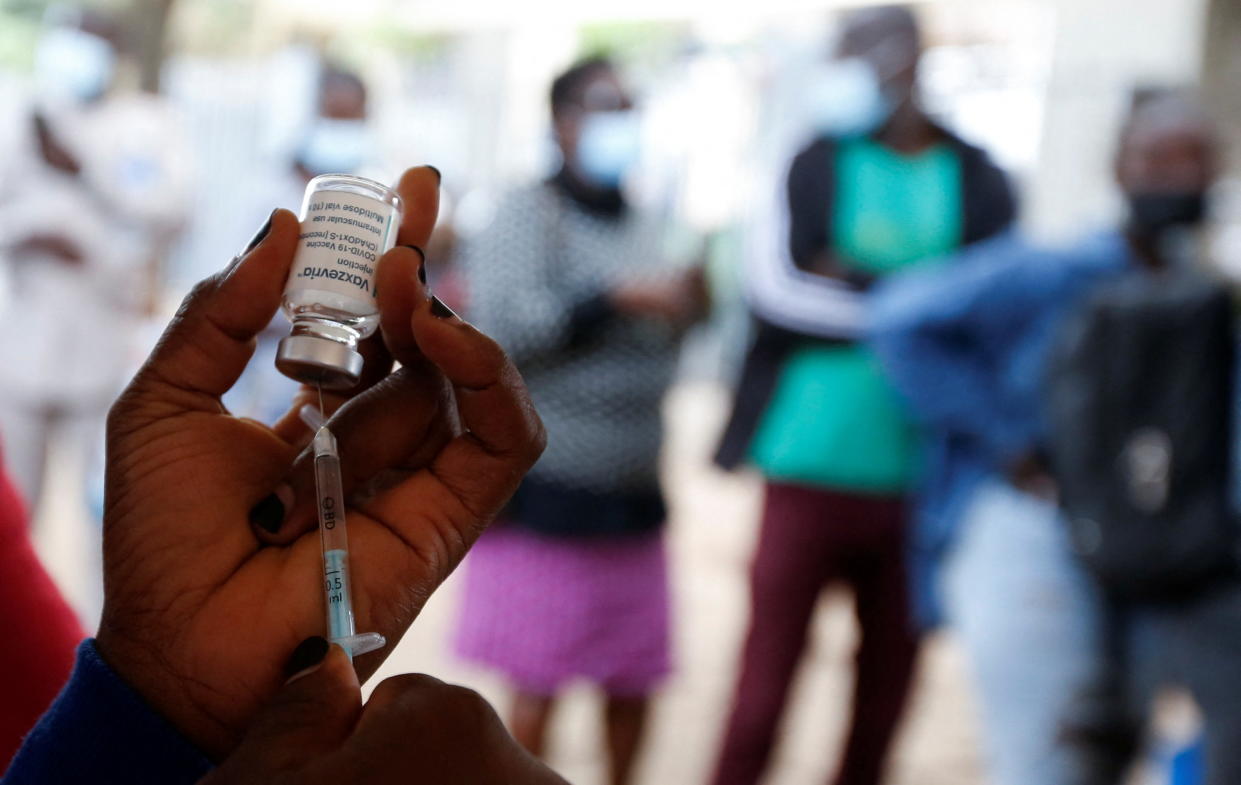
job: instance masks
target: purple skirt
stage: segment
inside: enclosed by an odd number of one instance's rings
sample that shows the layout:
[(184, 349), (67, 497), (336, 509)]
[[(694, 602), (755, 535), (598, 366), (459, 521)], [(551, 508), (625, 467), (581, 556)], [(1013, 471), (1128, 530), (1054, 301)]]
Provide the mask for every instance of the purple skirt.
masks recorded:
[(454, 649), (461, 658), (501, 671), (519, 690), (548, 696), (573, 679), (583, 679), (600, 686), (614, 696), (639, 696), (649, 694), (670, 670), (669, 639), (669, 597), (666, 556), (661, 532), (623, 538), (571, 540), (547, 537), (499, 523), (479, 540), (465, 560), (465, 589)]

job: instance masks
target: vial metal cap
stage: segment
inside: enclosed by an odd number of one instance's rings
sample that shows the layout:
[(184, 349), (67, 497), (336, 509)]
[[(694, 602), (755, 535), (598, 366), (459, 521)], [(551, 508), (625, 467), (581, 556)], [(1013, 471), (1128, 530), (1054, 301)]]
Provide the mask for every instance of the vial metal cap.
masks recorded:
[(280, 340), (275, 365), (286, 376), (302, 382), (319, 385), (326, 389), (348, 389), (358, 384), (363, 366), (363, 357), (358, 351), (340, 342), (311, 335), (290, 335)]

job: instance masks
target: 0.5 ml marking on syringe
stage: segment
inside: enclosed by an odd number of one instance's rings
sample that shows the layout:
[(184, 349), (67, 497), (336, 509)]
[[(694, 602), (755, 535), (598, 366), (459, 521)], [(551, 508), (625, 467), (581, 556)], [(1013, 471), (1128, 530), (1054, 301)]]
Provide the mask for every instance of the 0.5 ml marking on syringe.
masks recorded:
[(318, 497), (319, 529), (322, 550), (325, 616), (328, 638), (339, 645), (352, 657), (384, 646), (386, 642), (383, 636), (377, 633), (356, 633), (351, 592), (346, 514), (339, 453), (336, 441), (330, 429), (324, 424), (317, 429), (313, 441), (316, 492)]

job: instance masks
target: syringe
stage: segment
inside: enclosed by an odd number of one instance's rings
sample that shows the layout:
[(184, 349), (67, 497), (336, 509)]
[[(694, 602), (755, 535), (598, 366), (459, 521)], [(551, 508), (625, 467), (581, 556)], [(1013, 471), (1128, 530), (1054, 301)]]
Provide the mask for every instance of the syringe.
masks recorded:
[(335, 437), (324, 424), (317, 429), (313, 442), (316, 489), (318, 498), (318, 514), (323, 558), (327, 635), (330, 641), (340, 645), (351, 658), (383, 647), (387, 640), (377, 632), (356, 634), (352, 602), (345, 514), (345, 503), (341, 478), (340, 461)]

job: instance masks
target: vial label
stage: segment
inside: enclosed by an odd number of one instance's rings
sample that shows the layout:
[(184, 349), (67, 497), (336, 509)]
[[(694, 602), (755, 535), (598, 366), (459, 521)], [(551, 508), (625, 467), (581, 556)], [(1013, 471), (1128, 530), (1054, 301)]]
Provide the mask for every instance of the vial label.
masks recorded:
[(379, 257), (394, 245), (398, 227), (397, 212), (389, 205), (362, 195), (341, 191), (318, 191), (310, 196), (303, 213), (299, 243), (287, 290), (312, 289), (329, 291), (350, 297), (375, 297), (375, 270)]

